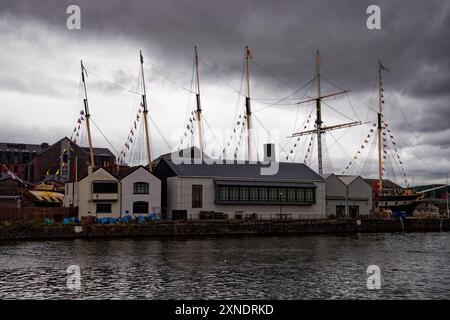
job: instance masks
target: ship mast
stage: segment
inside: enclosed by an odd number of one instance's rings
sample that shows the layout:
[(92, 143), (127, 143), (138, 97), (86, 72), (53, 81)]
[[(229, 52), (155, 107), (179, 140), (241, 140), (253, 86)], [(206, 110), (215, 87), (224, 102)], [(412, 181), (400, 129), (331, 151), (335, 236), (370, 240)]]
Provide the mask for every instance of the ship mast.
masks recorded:
[(384, 89), (383, 88), (381, 71), (383, 67), (380, 61), (378, 61), (378, 80), (379, 102), (378, 123), (378, 128), (377, 126), (378, 132), (378, 171), (379, 179), (378, 188), (379, 192), (382, 192), (382, 166), (383, 162), (382, 153), (382, 106), (384, 103), (383, 97), (383, 93)]
[(143, 89), (142, 102), (144, 110), (143, 109), (144, 121), (144, 131), (146, 147), (147, 152), (147, 156), (149, 171), (152, 172), (152, 166), (151, 147), (149, 134), (148, 125), (147, 113), (148, 114), (146, 95), (146, 90), (145, 81), (144, 70), (143, 66), (144, 62), (143, 58), (142, 51), (140, 51), (140, 54), (141, 72)]
[(331, 126), (322, 127), (321, 104), (321, 100), (331, 97), (349, 92), (349, 90), (322, 95), (321, 91), (320, 66), (320, 54), (318, 49), (316, 55), (316, 70), (317, 92), (317, 97), (302, 101), (301, 101), (296, 104), (302, 104), (311, 102), (316, 101), (316, 128), (312, 130), (294, 133), (289, 137), (298, 137), (313, 134), (317, 134), (317, 138), (318, 158), (318, 166), (319, 174), (323, 174), (322, 146), (321, 135), (328, 131), (344, 128), (352, 127), (357, 125), (361, 125), (361, 121), (355, 121), (347, 123), (339, 124)]
[(320, 55), (319, 50), (317, 50), (316, 55), (316, 66), (317, 88), (316, 111), (316, 122), (317, 136), (318, 158), (318, 164), (319, 174), (323, 174), (322, 146), (321, 133), (322, 129), (321, 106), (321, 97), (320, 74)]
[(198, 56), (197, 47), (196, 46), (194, 47), (195, 51), (195, 58), (196, 78), (197, 86), (196, 99), (197, 107), (196, 111), (198, 130), (198, 135), (200, 150), (200, 159), (203, 160), (204, 158), (205, 147), (201, 120), (201, 109), (200, 90), (199, 69)]
[(88, 138), (89, 149), (90, 161), (90, 165), (93, 166), (95, 165), (92, 141), (90, 126), (90, 116), (88, 102), (87, 90), (86, 88), (85, 75), (86, 71), (83, 64), (82, 59), (81, 62), (81, 73), (84, 91), (84, 98), (83, 100), (85, 112), (86, 123)]
[(251, 132), (252, 128), (251, 127), (251, 115), (250, 94), (250, 88), (249, 67), (249, 62), (252, 58), (252, 55), (247, 45), (246, 48), (246, 61), (245, 65), (246, 79), (246, 83), (247, 91), (245, 103), (246, 110), (247, 136), (247, 149), (248, 161), (252, 161), (252, 151)]

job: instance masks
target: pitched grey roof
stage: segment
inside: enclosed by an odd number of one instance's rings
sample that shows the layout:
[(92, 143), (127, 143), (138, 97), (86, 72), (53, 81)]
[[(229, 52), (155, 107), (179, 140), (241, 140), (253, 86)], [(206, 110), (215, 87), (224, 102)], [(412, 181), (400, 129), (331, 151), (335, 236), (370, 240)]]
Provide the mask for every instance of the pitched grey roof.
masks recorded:
[(38, 153), (39, 152), (43, 149), (41, 144), (35, 144), (15, 143), (7, 143), (0, 142), (0, 151), (7, 151), (5, 150), (14, 151), (19, 151), (34, 152)]
[(278, 163), (279, 167), (278, 171), (273, 175), (261, 175), (261, 168), (268, 168), (268, 165), (260, 162), (250, 162), (216, 163), (210, 164), (203, 162), (198, 164), (190, 163), (175, 164), (169, 157), (161, 157), (169, 166), (176, 176), (212, 177), (256, 179), (271, 180), (308, 180), (323, 181), (322, 177), (304, 164), (281, 162)]
[(337, 177), (347, 185), (350, 185), (352, 182), (358, 178), (358, 176), (341, 175), (337, 175)]

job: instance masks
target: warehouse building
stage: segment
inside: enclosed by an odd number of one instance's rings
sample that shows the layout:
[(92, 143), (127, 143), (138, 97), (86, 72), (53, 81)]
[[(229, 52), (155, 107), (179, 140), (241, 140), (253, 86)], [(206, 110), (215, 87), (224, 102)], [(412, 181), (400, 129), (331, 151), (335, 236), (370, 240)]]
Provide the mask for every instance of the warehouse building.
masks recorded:
[(326, 213), (327, 217), (334, 217), (344, 219), (354, 219), (360, 216), (366, 216), (370, 214), (372, 207), (372, 189), (370, 184), (366, 182), (366, 180), (359, 176), (349, 176), (330, 174), (322, 175), (325, 180), (326, 190)]
[[(233, 219), (310, 219), (325, 218), (325, 186), (324, 179), (304, 164), (279, 162), (277, 172), (272, 175), (261, 175), (262, 170), (268, 166), (266, 162), (239, 162), (235, 161), (225, 163), (206, 161), (201, 161), (194, 157), (183, 157), (193, 161), (173, 162), (173, 154), (166, 154), (155, 160), (153, 172), (162, 181), (162, 210), (163, 218), (170, 219), (226, 218)], [(197, 149), (193, 148), (193, 154), (198, 154)]]

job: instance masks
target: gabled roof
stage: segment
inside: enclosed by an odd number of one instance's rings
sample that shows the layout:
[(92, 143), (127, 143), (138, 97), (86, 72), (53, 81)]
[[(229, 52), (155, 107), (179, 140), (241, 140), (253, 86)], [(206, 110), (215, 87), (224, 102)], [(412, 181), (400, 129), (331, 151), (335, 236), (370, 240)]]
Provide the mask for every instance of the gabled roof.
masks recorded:
[(349, 185), (357, 179), (360, 177), (358, 176), (342, 175), (337, 175), (338, 179), (339, 179), (345, 183), (343, 184)]
[[(82, 180), (88, 176), (88, 167), (84, 167), (84, 170), (79, 170), (77, 177), (78, 180), (76, 181), (80, 181)], [(101, 169), (105, 171), (115, 179), (118, 180), (118, 178), (114, 173), (110, 172), (107, 168), (103, 167), (94, 167), (93, 169), (93, 173)], [(74, 179), (71, 179), (67, 182), (74, 182)]]
[(281, 162), (277, 163), (279, 166), (278, 171), (273, 175), (261, 175), (261, 169), (270, 167), (262, 162), (232, 161), (232, 163), (215, 163), (211, 164), (204, 162), (204, 161), (198, 164), (192, 163), (187, 163), (175, 164), (170, 157), (164, 155), (160, 157), (159, 161), (163, 161), (168, 164), (168, 165), (175, 175), (180, 176), (226, 178), (240, 178), (266, 180), (306, 180), (323, 181), (322, 177), (304, 164)]
[(152, 174), (148, 169), (147, 166), (137, 165), (139, 166), (127, 167), (122, 167), (117, 174), (114, 174), (119, 178), (117, 179), (121, 180), (128, 176), (134, 172), (141, 168), (145, 170), (149, 173)]

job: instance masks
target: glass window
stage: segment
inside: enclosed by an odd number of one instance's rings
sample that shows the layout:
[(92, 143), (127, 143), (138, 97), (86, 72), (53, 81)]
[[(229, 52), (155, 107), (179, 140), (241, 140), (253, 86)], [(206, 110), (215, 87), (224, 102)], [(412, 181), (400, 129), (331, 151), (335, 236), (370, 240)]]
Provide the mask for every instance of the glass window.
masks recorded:
[(287, 189), (281, 188), (279, 190), (278, 188), (279, 200), (279, 201), (284, 202), (288, 201), (287, 200)]
[(149, 213), (149, 203), (144, 201), (138, 201), (133, 203), (133, 213), (136, 214), (145, 214)]
[(230, 187), (230, 200), (236, 201), (239, 200), (239, 187)]
[(314, 198), (313, 189), (306, 189), (305, 192), (305, 201), (308, 202), (313, 202), (314, 200)]
[(30, 153), (28, 152), (23, 152), (22, 157), (23, 164), (24, 162), (25, 164), (29, 162), (30, 160)]
[(296, 190), (297, 203), (298, 202), (305, 202), (305, 190), (300, 188)]
[(296, 202), (296, 189), (287, 189), (287, 201), (290, 202)]
[(272, 202), (277, 202), (278, 200), (278, 189), (276, 188), (269, 188), (268, 191), (268, 200)]
[(258, 188), (256, 187), (250, 187), (249, 190), (249, 197), (250, 201), (257, 201), (258, 199)]
[(227, 186), (219, 186), (219, 200), (224, 201), (228, 201), (229, 199), (229, 187)]
[(137, 182), (133, 184), (133, 193), (136, 194), (149, 194), (149, 184), (145, 182)]
[(259, 189), (259, 200), (262, 201), (268, 201), (268, 191), (267, 187), (262, 187), (260, 188)]
[(110, 181), (112, 182), (98, 182), (94, 181), (93, 184), (93, 193), (117, 193), (118, 191), (118, 183), (116, 182)]
[(240, 190), (240, 200), (243, 201), (248, 201), (249, 199), (249, 188), (247, 187), (241, 187)]
[(111, 209), (112, 206), (111, 203), (97, 203), (96, 206), (96, 212), (99, 213), (111, 213), (112, 210)]
[(203, 186), (201, 185), (192, 185), (192, 208), (202, 208), (202, 196)]

